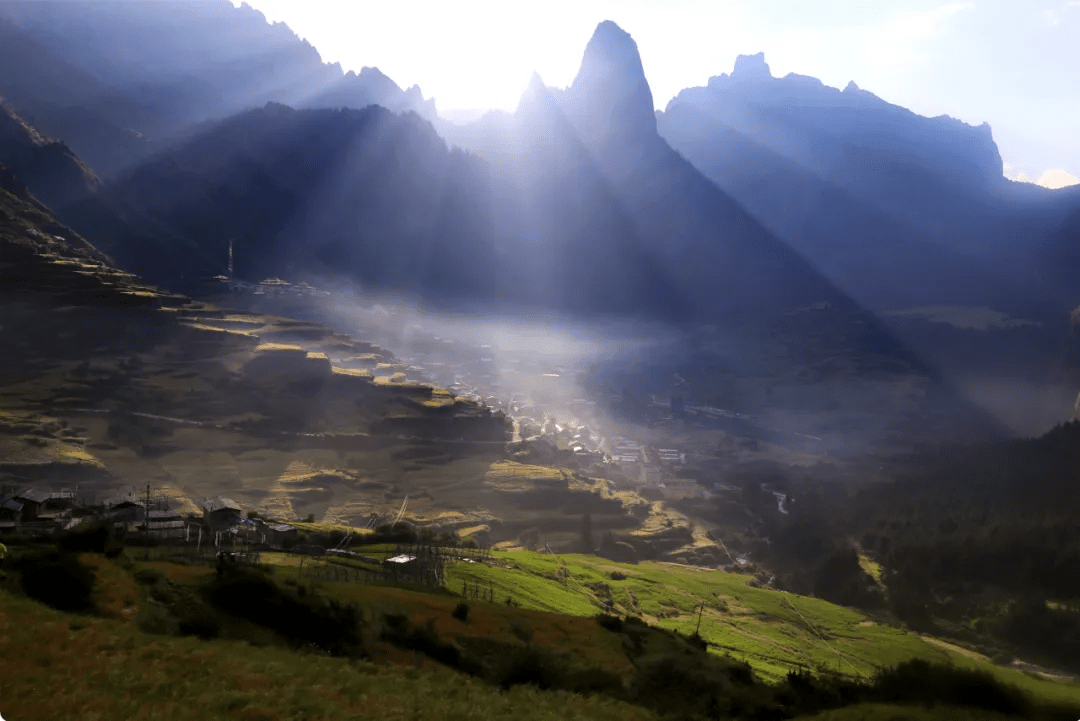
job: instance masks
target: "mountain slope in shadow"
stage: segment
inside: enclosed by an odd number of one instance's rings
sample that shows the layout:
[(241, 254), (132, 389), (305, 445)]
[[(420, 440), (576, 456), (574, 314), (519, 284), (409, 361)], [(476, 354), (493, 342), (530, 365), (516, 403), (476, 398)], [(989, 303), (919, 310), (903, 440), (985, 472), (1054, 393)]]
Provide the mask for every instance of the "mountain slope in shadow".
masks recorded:
[[(271, 275), (335, 275), (368, 291), (387, 293), (439, 309), (567, 318), (627, 317), (678, 327), (685, 340), (654, 354), (655, 377), (674, 378), (680, 367), (701, 386), (687, 390), (708, 397), (715, 390), (717, 366), (753, 378), (754, 394), (810, 408), (830, 398), (877, 413), (891, 402), (888, 389), (896, 378), (918, 379), (918, 399), (904, 407), (910, 413), (965, 419), (952, 429), (990, 426), (934, 379), (929, 369), (863, 309), (772, 234), (658, 136), (650, 93), (633, 40), (613, 23), (600, 24), (584, 55), (575, 85), (562, 92), (547, 88), (535, 78), (514, 114), (493, 113), (465, 130), (458, 142), (477, 154), (446, 146), (433, 127), (414, 113), (400, 115), (373, 106), (363, 110), (298, 110), (274, 103), (205, 127), (191, 138), (115, 180), (99, 195), (112, 211), (104, 218), (93, 206), (76, 204), (63, 209), (72, 222), (120, 262), (162, 283), (179, 287), (193, 278), (223, 272), (229, 242), (233, 241), (236, 275), (253, 281)], [(804, 389), (787, 395), (758, 392), (773, 382)], [(852, 381), (876, 384), (870, 393), (836, 391)], [(661, 396), (673, 393), (667, 380), (648, 388)]]
[(269, 24), (261, 13), (246, 4), (236, 8), (227, 0), (129, 2), (110, 0), (74, 0), (68, 3), (9, 1), (0, 6), (0, 90), (18, 112), (50, 136), (62, 138), (99, 173), (106, 177), (134, 164), (167, 142), (183, 136), (196, 123), (215, 120), (273, 101), (301, 107), (365, 107), (374, 103), (398, 111), (412, 110), (431, 118), (436, 117), (433, 101), (424, 99), (418, 87), (403, 90), (376, 68), (364, 68), (360, 73), (344, 72), (338, 64), (324, 64), (315, 48), (295, 35), (285, 24)]
[(987, 124), (974, 127), (945, 116), (927, 118), (885, 101), (851, 83), (842, 91), (805, 76), (773, 77), (762, 55), (738, 57), (733, 73), (711, 78), (707, 86), (683, 90), (659, 116), (660, 133), (713, 180), (869, 308), (883, 310), (930, 304), (989, 305), (1008, 312), (1036, 312), (1050, 306), (1069, 307), (1071, 287), (1045, 284), (1048, 256), (1039, 253), (1034, 239), (1047, 237), (1078, 204), (1076, 195), (1011, 182), (1003, 177), (1001, 159)]

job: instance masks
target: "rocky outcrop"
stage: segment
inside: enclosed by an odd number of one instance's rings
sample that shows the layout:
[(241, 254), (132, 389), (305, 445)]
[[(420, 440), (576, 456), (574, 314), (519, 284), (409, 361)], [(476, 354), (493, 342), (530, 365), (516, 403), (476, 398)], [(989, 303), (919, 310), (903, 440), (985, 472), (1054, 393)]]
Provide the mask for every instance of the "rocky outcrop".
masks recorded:
[(575, 124), (588, 141), (601, 143), (608, 146), (623, 145), (622, 151), (632, 151), (633, 146), (652, 140), (656, 132), (653, 98), (635, 42), (630, 35), (613, 22), (605, 21), (598, 25), (585, 50), (578, 73), (566, 94), (565, 103)]
[(5, 105), (0, 102), (0, 162), (22, 181), (37, 198), (52, 208), (84, 198), (97, 190), (101, 183), (94, 173), (62, 142), (45, 138)]

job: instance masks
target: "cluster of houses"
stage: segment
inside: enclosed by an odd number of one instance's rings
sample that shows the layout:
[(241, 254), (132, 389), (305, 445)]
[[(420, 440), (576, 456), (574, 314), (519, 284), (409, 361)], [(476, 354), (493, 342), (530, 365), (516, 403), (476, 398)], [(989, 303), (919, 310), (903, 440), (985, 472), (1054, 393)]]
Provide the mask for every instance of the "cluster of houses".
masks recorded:
[(626, 472), (637, 474), (639, 484), (643, 486), (665, 488), (663, 468), (684, 465), (686, 461), (686, 454), (677, 449), (667, 448), (656, 449), (655, 454), (640, 443), (623, 438), (616, 438), (612, 443), (611, 461), (619, 465)]
[(321, 291), (305, 282), (294, 284), (279, 278), (267, 278), (257, 283), (253, 283), (237, 279), (227, 275), (219, 275), (212, 278), (216, 283), (224, 284), (230, 293), (249, 293), (254, 295), (276, 297), (329, 296), (329, 292)]
[(202, 515), (184, 514), (162, 501), (150, 501), (133, 493), (89, 500), (74, 491), (55, 491), (27, 488), (6, 495), (0, 502), (0, 538), (10, 534), (29, 535), (47, 535), (74, 528), (83, 523), (100, 522), (111, 524), (115, 531), (133, 539), (152, 539), (157, 543), (215, 546), (239, 543), (265, 545), (272, 548), (289, 547), (299, 539), (299, 530), (292, 525), (255, 518), (246, 518), (241, 507), (235, 501), (222, 497), (197, 500)]
[(631, 464), (642, 463), (644, 460), (644, 448), (640, 443), (622, 438), (616, 438), (612, 445), (612, 452), (611, 457), (614, 462), (622, 464)]
[(658, 454), (661, 465), (681, 465), (685, 464), (686, 455), (678, 450), (676, 449), (666, 449), (660, 448), (658, 450)]
[(75, 493), (70, 491), (53, 492), (29, 488), (5, 496), (0, 503), (0, 535), (17, 532), (40, 530), (60, 530), (67, 523), (75, 503)]

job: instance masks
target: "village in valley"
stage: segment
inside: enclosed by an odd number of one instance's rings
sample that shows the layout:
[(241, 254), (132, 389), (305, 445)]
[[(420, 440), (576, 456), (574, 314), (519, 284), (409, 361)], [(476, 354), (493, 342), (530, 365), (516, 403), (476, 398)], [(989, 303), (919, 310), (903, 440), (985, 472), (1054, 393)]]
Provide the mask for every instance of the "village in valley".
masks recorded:
[[(373, 515), (365, 531), (374, 532), (368, 540), (385, 540), (373, 529), (381, 523), (398, 531), (387, 536), (400, 541), (360, 553), (350, 548), (356, 533), (311, 534), (321, 526), (312, 522), (295, 525), (248, 512), (228, 497), (202, 498), (194, 502), (200, 513), (183, 513), (167, 500), (149, 493), (132, 492), (100, 498), (95, 491), (48, 491), (26, 488), (13, 493), (5, 489), (0, 504), (0, 540), (42, 541), (93, 528), (106, 528), (110, 547), (127, 547), (139, 555), (145, 548), (146, 556), (180, 562), (228, 565), (261, 563), (263, 552), (283, 552), (320, 559), (324, 562), (309, 564), (308, 575), (360, 582), (386, 581), (438, 588), (445, 583), (444, 567), (447, 560), (472, 560), (488, 552), (472, 543), (464, 545), (451, 536), (425, 536), (423, 542), (409, 525)], [(330, 557), (352, 561), (347, 567), (328, 566), (325, 560)]]
[(247, 518), (239, 504), (225, 497), (199, 499), (193, 503), (201, 510), (201, 514), (182, 512), (177, 504), (150, 492), (133, 492), (103, 497), (99, 492), (86, 490), (48, 491), (30, 487), (12, 492), (9, 484), (0, 505), (0, 533), (34, 536), (50, 535), (95, 523), (107, 525), (115, 536), (131, 545), (188, 544), (200, 548), (230, 547), (241, 543), (280, 549), (296, 541), (299, 529), (286, 523), (260, 518), (255, 514)]

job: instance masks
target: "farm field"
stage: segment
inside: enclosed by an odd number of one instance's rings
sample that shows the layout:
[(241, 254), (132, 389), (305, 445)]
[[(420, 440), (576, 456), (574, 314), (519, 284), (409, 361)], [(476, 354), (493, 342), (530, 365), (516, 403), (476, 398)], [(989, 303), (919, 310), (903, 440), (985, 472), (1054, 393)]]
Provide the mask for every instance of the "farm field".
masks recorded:
[[(651, 624), (690, 635), (697, 631), (700, 611), (700, 634), (714, 652), (748, 662), (762, 680), (779, 682), (791, 670), (831, 673), (866, 680), (879, 670), (916, 658), (985, 671), (1048, 702), (1080, 703), (1080, 684), (1055, 682), (1015, 669), (993, 664), (989, 659), (959, 646), (879, 622), (858, 611), (813, 598), (753, 586), (749, 576), (670, 563), (648, 562), (632, 565), (580, 554), (555, 555), (524, 551), (492, 551), (490, 562), (464, 561), (447, 565), (444, 594), (431, 594), (379, 585), (325, 582), (326, 591), (368, 606), (398, 608), (420, 622), (433, 621), (440, 634), (455, 640), (482, 632), (505, 640), (511, 637), (511, 621), (524, 615), (541, 635), (549, 639), (566, 638), (566, 652), (582, 646), (585, 658), (602, 663), (605, 635), (597, 636), (598, 647), (591, 647), (592, 616), (605, 611), (617, 615), (637, 616)], [(299, 562), (290, 554), (264, 554), (263, 561), (274, 565), (284, 577), (297, 577)], [(464, 593), (472, 609), (469, 626), (453, 622), (448, 615)], [(382, 557), (385, 547), (361, 547), (360, 552)], [(569, 617), (590, 618), (578, 628)]]
[(575, 615), (594, 615), (604, 609), (604, 599), (611, 598), (613, 613), (639, 616), (651, 624), (693, 635), (701, 612), (700, 634), (718, 652), (749, 662), (760, 678), (777, 681), (791, 670), (826, 671), (859, 678), (870, 677), (878, 670), (914, 658), (950, 663), (961, 667), (985, 670), (1046, 700), (1080, 702), (1080, 685), (1056, 683), (1010, 668), (998, 666), (970, 651), (875, 621), (859, 612), (818, 599), (751, 586), (749, 576), (668, 563), (648, 562), (632, 565), (577, 554), (559, 555), (495, 551), (490, 566), (480, 563), (456, 563), (447, 568), (447, 587), (458, 594), (466, 584), (493, 588), (497, 604), (509, 597), (523, 608)]
[[(607, 698), (515, 686), (507, 691), (442, 666), (430, 657), (390, 643), (380, 633), (388, 617), (400, 616), (463, 649), (542, 647), (573, 667), (598, 669), (632, 683), (643, 660), (629, 657), (626, 637), (595, 618), (608, 588), (621, 590), (651, 623), (692, 635), (701, 598), (713, 598), (702, 617), (701, 632), (717, 654), (747, 660), (762, 681), (782, 681), (789, 667), (829, 671), (825, 655), (799, 629), (813, 627), (853, 668), (844, 674), (854, 678), (914, 657), (988, 671), (1046, 702), (1080, 704), (1080, 688), (1043, 681), (992, 665), (969, 651), (871, 623), (862, 615), (827, 603), (749, 586), (747, 577), (665, 563), (616, 564), (591, 556), (556, 556), (525, 552), (493, 552), (490, 566), (478, 561), (451, 564), (446, 588), (427, 589), (303, 579), (330, 600), (355, 604), (361, 611), (367, 660), (328, 657), (319, 652), (283, 647), (275, 636), (238, 617), (226, 623), (219, 638), (208, 641), (145, 633), (145, 622), (158, 604), (145, 594), (146, 570), (183, 585), (211, 580), (212, 567), (82, 554), (79, 560), (95, 570), (97, 610), (90, 615), (60, 613), (0, 586), (0, 678), (5, 679), (0, 714), (21, 719), (84, 718), (408, 719), (652, 719), (652, 712)], [(838, 711), (820, 718), (879, 719), (993, 718), (983, 713), (944, 717), (942, 709), (865, 705)], [(282, 583), (296, 585), (300, 556), (264, 552), (261, 559)], [(646, 655), (687, 654), (685, 643), (652, 630)], [(457, 614), (465, 584), (494, 593), (494, 602), (469, 597), (466, 617)], [(758, 638), (787, 649), (764, 653), (743, 638)], [(379, 558), (389, 547), (358, 547), (366, 555)], [(63, 685), (65, 693), (41, 695), (41, 687)], [(558, 568), (568, 572), (566, 585), (554, 577)], [(330, 560), (305, 558), (305, 564), (322, 565)], [(717, 620), (721, 613), (732, 617), (727, 625)]]

